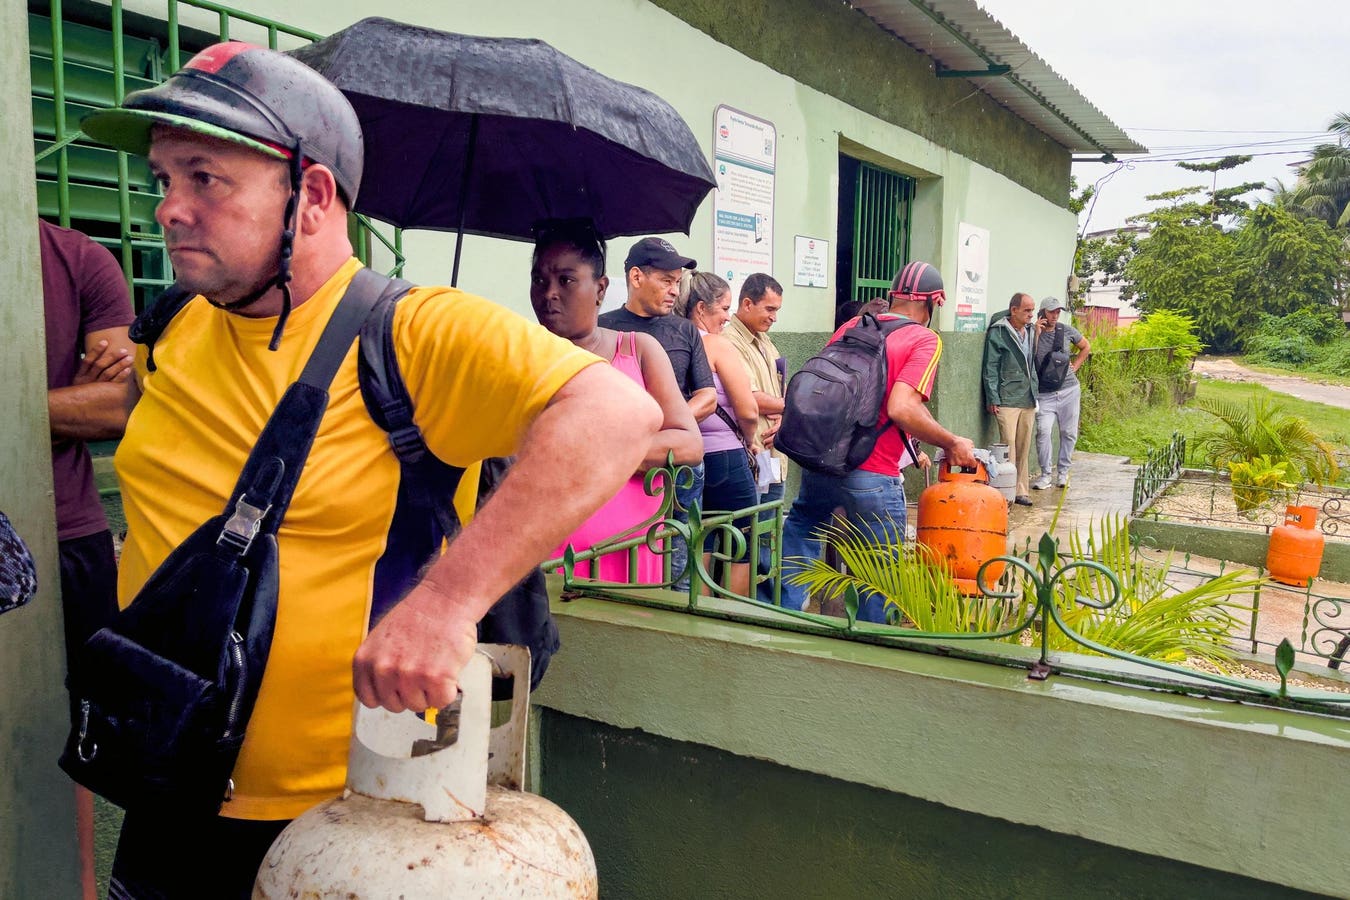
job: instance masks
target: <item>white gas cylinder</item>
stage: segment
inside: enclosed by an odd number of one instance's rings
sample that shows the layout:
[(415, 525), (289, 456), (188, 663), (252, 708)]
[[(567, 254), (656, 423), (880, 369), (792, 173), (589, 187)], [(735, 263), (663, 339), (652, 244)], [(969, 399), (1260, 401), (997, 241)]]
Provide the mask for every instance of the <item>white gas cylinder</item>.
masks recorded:
[[(457, 736), (445, 715), (436, 726), (411, 713), (396, 714), (357, 706), (344, 796), (316, 806), (289, 824), (271, 847), (259, 871), (253, 894), (255, 900), (289, 898), (594, 898), (599, 894), (595, 863), (584, 834), (567, 814), (544, 798), (523, 792), (529, 688), (529, 651), (521, 647), (481, 645), (460, 675), (461, 697)], [(491, 729), (491, 680), (494, 672), (514, 678), (510, 721)]]
[(1009, 445), (1001, 443), (995, 443), (990, 446), (989, 452), (994, 458), (996, 465), (996, 473), (991, 476), (989, 484), (1000, 492), (1009, 504), (1015, 500), (1017, 475), (1015, 465), (1012, 460)]

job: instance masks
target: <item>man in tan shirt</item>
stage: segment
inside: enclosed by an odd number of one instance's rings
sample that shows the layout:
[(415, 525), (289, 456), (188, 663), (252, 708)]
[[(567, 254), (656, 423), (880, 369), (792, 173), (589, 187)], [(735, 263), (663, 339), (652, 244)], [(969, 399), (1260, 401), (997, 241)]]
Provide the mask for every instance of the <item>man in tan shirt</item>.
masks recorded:
[[(782, 454), (772, 449), (773, 437), (777, 430), (784, 407), (784, 392), (786, 380), (786, 361), (766, 333), (775, 323), (782, 304), (782, 285), (768, 274), (756, 273), (748, 277), (740, 289), (738, 307), (722, 334), (737, 350), (749, 371), (752, 391), (759, 408), (759, 424), (755, 440), (757, 447), (769, 450), (772, 455), (768, 488), (759, 495), (760, 503), (783, 498), (787, 460)], [(768, 548), (761, 547), (759, 573), (767, 574), (771, 557)], [(765, 582), (759, 588), (760, 600), (772, 602), (770, 583)], [(762, 512), (761, 520), (771, 518)]]

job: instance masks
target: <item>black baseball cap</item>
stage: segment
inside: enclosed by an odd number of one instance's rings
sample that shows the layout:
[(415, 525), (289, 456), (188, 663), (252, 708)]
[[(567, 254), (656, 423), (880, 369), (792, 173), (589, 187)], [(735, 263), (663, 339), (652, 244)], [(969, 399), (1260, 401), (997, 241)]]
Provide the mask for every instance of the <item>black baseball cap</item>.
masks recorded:
[(664, 271), (672, 271), (683, 268), (692, 269), (697, 267), (696, 260), (680, 255), (672, 244), (662, 238), (648, 237), (640, 240), (631, 247), (624, 262), (624, 270), (628, 271), (634, 267), (648, 267)]

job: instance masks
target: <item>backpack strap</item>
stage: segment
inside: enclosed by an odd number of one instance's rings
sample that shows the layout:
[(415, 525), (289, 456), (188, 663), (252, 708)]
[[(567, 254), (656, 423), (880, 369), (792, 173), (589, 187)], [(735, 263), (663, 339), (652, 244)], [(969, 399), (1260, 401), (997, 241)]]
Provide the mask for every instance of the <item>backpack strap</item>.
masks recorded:
[[(867, 313), (860, 319), (857, 327), (863, 324), (862, 319), (871, 319), (872, 323), (882, 331), (882, 338), (883, 342), (882, 353), (886, 354), (885, 341), (894, 332), (903, 327), (920, 324), (915, 321), (906, 317), (883, 321), (879, 320), (872, 313)], [(875, 438), (878, 441), (888, 428), (895, 427), (899, 435), (904, 449), (917, 464), (919, 451), (911, 436), (887, 417), (886, 421), (877, 427)], [(888, 401), (888, 392), (883, 392), (883, 412)]]
[(383, 279), (387, 286), (361, 332), (358, 356), (358, 378), (363, 400), (373, 421), (389, 435), (390, 444), (400, 463), (400, 480), (394, 515), (386, 542), (386, 552), (376, 564), (370, 623), (376, 623), (415, 583), (426, 561), (434, 556), (442, 540), (456, 535), (461, 525), (453, 501), (464, 471), (443, 461), (430, 451), (414, 418), (413, 403), (400, 369), (395, 347), (393, 323), (397, 304), (412, 286), (407, 281)]
[(130, 340), (147, 346), (147, 369), (152, 372), (156, 370), (153, 353), (155, 343), (171, 321), (192, 298), (196, 295), (174, 283), (152, 301), (133, 322), (129, 330)]
[(400, 279), (384, 279), (386, 286), (374, 310), (362, 329), (358, 359), (358, 377), (363, 400), (373, 421), (389, 434), (390, 443), (401, 465), (400, 493), (406, 486), (409, 500), (420, 509), (431, 509), (444, 536), (453, 536), (461, 526), (452, 500), (465, 470), (445, 463), (430, 452), (414, 419), (413, 403), (400, 370), (394, 343), (393, 322), (397, 303), (413, 285)]

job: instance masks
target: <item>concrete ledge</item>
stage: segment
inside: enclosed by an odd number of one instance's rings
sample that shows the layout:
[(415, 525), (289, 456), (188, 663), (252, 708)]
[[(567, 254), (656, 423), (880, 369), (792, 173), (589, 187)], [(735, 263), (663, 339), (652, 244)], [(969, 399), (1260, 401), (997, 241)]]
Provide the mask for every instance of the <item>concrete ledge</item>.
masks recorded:
[(535, 697), (537, 705), (575, 716), (699, 744), (976, 813), (1308, 891), (1344, 894), (1344, 860), (1350, 857), (1350, 832), (1335, 826), (1350, 806), (1350, 786), (1340, 775), (1350, 763), (1350, 721), (1123, 688), (1061, 676), (1042, 682), (1029, 681), (1023, 670), (723, 622), (667, 611), (584, 599), (554, 605), (565, 645)]
[[(1269, 534), (1164, 521), (1147, 518), (1135, 518), (1130, 521), (1129, 528), (1133, 539), (1161, 549), (1172, 549), (1214, 559), (1222, 559), (1258, 568), (1264, 568), (1269, 541)], [(1323, 560), (1318, 577), (1331, 581), (1350, 582), (1350, 544), (1327, 541), (1324, 548)]]

